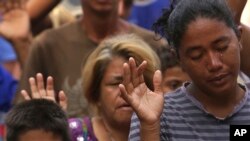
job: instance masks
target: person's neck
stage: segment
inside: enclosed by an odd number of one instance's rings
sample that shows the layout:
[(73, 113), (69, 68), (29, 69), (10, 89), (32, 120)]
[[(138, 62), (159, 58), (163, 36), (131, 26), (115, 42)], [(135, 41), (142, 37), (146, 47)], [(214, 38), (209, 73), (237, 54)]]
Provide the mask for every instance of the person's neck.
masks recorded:
[(129, 123), (124, 125), (118, 125), (114, 126), (113, 124), (109, 124), (109, 122), (105, 120), (104, 119), (103, 117), (99, 116), (95, 116), (92, 118), (93, 128), (94, 132), (96, 136), (99, 141), (127, 141), (128, 139), (130, 125)]
[(229, 90), (227, 94), (220, 94), (216, 95), (211, 94), (211, 92), (205, 91), (200, 90), (196, 85), (192, 83), (188, 86), (188, 90), (190, 94), (191, 94), (202, 104), (206, 111), (207, 111), (215, 116), (215, 117), (222, 118), (222, 119), (227, 117), (234, 109), (237, 104), (243, 99), (245, 91), (237, 84), (236, 84), (234, 88), (231, 88), (231, 90)]
[(110, 137), (111, 141), (127, 141), (128, 139), (130, 124), (123, 125), (119, 125), (109, 124), (108, 121), (107, 122), (104, 118), (103, 120), (103, 124), (105, 127)]
[(122, 33), (120, 32), (126, 31), (128, 26), (126, 22), (119, 18), (120, 17), (116, 14), (112, 14), (104, 16), (97, 15), (90, 13), (85, 12), (83, 17), (82, 20), (81, 25), (85, 31), (88, 38), (97, 43), (99, 43), (105, 38), (116, 33)]

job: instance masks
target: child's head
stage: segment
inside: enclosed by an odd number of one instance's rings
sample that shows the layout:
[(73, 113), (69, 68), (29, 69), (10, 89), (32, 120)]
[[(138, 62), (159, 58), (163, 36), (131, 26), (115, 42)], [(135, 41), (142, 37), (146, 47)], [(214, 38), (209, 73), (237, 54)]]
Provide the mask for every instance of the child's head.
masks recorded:
[(34, 100), (27, 101), (15, 106), (7, 115), (6, 119), (7, 131), (7, 141), (69, 141), (70, 139), (68, 129), (68, 125), (67, 118), (63, 110), (57, 104), (52, 101), (43, 99), (32, 99)]
[(161, 64), (161, 69), (163, 77), (162, 82), (162, 89), (164, 93), (167, 93), (173, 91), (179, 87), (186, 81), (190, 80), (190, 79), (187, 73), (183, 71), (181, 67), (178, 59), (176, 54), (174, 50), (168, 47), (164, 47), (159, 50), (158, 54), (160, 58)]

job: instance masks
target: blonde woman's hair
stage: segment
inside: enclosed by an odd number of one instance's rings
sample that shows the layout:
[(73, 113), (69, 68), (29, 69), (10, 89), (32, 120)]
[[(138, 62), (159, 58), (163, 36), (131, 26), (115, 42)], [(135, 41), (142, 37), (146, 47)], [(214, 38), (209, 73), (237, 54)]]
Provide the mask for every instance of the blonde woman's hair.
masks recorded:
[(152, 80), (154, 72), (158, 69), (160, 69), (160, 61), (156, 53), (150, 47), (150, 46), (137, 36), (133, 34), (124, 34), (122, 35), (117, 35), (106, 39), (102, 41), (99, 45), (88, 57), (86, 62), (82, 69), (83, 91), (85, 97), (90, 105), (96, 107), (100, 96), (100, 85), (104, 75), (107, 67), (114, 57), (121, 57), (127, 60), (132, 56), (135, 60), (137, 65), (141, 64), (144, 60), (147, 61), (147, 66), (144, 73), (144, 79), (148, 87), (153, 90), (153, 85)]

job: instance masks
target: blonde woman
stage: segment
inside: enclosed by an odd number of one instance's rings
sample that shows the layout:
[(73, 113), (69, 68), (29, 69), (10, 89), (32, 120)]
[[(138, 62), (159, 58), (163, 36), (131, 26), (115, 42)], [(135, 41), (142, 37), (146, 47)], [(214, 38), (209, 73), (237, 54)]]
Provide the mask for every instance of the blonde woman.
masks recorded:
[[(144, 80), (137, 80), (140, 81), (145, 81), (149, 88), (153, 89), (153, 84), (151, 81), (155, 70), (160, 68), (160, 62), (155, 52), (143, 41), (138, 37), (134, 35), (119, 35), (107, 39), (100, 43), (100, 44), (90, 55), (85, 63), (85, 65), (82, 69), (83, 83), (83, 89), (84, 95), (90, 107), (89, 109), (92, 114), (92, 117), (74, 118), (69, 119), (69, 126), (71, 129), (72, 141), (76, 141), (82, 139), (86, 140), (113, 141), (127, 141), (129, 132), (131, 118), (133, 111), (129, 104), (127, 104), (121, 95), (118, 85), (124, 81), (129, 81), (123, 79), (123, 73), (131, 73), (129, 72), (123, 72), (123, 63), (132, 61), (131, 56), (137, 60), (132, 64), (148, 64), (145, 68), (141, 68), (138, 72), (143, 72)], [(33, 88), (32, 94), (39, 93), (39, 89), (36, 87), (34, 78), (32, 78), (30, 83)], [(43, 91), (39, 95), (46, 98), (46, 92), (42, 86), (39, 88)], [(59, 94), (59, 99), (62, 98), (61, 103), (64, 103), (65, 98), (63, 93)], [(40, 73), (37, 78), (38, 86), (40, 85), (42, 77)], [(134, 65), (131, 69), (132, 72), (138, 66)], [(23, 92), (24, 96), (29, 99), (27, 93)], [(46, 88), (51, 87), (48, 84)], [(49, 77), (49, 81), (53, 81)], [(53, 84), (50, 82), (46, 83), (49, 84)], [(47, 92), (49, 92), (48, 88)]]

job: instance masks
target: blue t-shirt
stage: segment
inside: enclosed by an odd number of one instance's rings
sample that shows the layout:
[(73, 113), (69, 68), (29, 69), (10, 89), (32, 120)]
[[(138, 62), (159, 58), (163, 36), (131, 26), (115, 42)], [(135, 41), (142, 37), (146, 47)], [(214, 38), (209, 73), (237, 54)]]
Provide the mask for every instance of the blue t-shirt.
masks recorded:
[(151, 30), (153, 24), (162, 14), (162, 9), (166, 9), (169, 8), (170, 4), (170, 0), (145, 0), (147, 1), (142, 1), (134, 2), (134, 4), (131, 9), (131, 14), (129, 18), (128, 17), (128, 21), (135, 24), (140, 26), (141, 27)]
[(7, 112), (11, 107), (11, 102), (13, 98), (16, 91), (17, 83), (17, 82), (12, 76), (9, 72), (7, 72), (0, 64), (0, 112)]
[(10, 61), (15, 60), (17, 59), (16, 54), (10, 42), (7, 41), (7, 40), (0, 36), (0, 63), (2, 63), (6, 61)]

